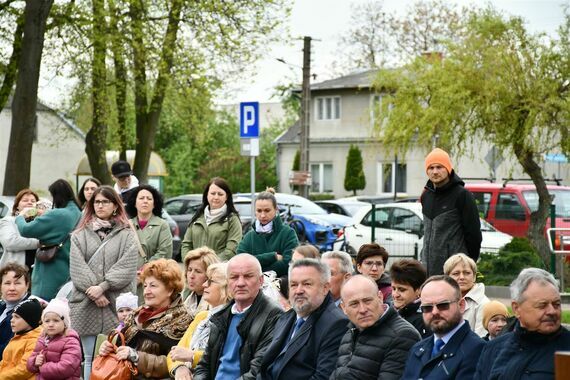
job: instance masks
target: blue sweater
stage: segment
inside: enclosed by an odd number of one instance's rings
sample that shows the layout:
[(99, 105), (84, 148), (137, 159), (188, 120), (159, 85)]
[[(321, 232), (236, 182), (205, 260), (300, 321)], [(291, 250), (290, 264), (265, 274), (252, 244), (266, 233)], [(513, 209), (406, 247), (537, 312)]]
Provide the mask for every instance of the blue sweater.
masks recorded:
[(228, 331), (220, 360), (220, 364), (216, 376), (216, 380), (237, 379), (241, 376), (240, 368), (240, 348), (242, 344), (242, 339), (238, 332), (237, 327), (243, 317), (244, 313), (237, 314), (233, 314)]

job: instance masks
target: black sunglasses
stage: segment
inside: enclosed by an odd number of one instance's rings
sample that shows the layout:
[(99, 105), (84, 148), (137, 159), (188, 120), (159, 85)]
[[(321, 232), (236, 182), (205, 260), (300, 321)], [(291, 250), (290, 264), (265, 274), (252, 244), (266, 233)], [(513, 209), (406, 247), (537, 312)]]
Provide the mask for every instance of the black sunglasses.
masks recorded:
[(456, 301), (443, 301), (436, 304), (426, 304), (420, 305), (420, 310), (421, 308), (422, 313), (430, 313), (432, 312), (434, 307), (435, 307), (440, 311), (446, 311), (450, 309), (451, 304), (458, 302), (458, 300), (454, 300)]

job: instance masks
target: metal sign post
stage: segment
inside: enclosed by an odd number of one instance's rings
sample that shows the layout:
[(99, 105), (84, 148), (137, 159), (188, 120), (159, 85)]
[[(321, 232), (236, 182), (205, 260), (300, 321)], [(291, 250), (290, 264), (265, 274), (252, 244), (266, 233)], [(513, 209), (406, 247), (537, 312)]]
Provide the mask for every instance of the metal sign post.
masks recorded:
[(241, 156), (250, 156), (250, 188), (251, 194), (252, 222), (255, 216), (254, 193), (255, 195), (255, 156), (259, 155), (259, 102), (242, 102), (240, 105), (240, 146)]

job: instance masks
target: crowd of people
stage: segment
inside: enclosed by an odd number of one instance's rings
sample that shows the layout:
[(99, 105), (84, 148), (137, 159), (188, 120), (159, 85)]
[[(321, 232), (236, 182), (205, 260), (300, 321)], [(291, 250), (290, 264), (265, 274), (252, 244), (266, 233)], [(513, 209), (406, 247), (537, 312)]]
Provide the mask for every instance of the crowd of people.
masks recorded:
[[(115, 187), (103, 185), (95, 178), (86, 179), (77, 197), (66, 180), (56, 180), (49, 188), (54, 208), (38, 210), (39, 196), (28, 188), (17, 194), (12, 213), (0, 221), (0, 243), (5, 248), (0, 264), (0, 379), (90, 379), (91, 374), (101, 370), (95, 363), (109, 357), (129, 363), (139, 379), (215, 380), (346, 379), (546, 379), (554, 377), (554, 351), (570, 349), (570, 334), (561, 324), (561, 298), (555, 278), (543, 269), (527, 268), (511, 284), (512, 312), (501, 302), (486, 297), (484, 284), (477, 281), (478, 233), (447, 227), (444, 237), (466, 251), (441, 251), (440, 231), (448, 222), (471, 230), (473, 221), (457, 210), (472, 211), (469, 195), (457, 188), (461, 184), (446, 153), (437, 149), (425, 159), (429, 181), (423, 196), (433, 218), (426, 225), (429, 242), (422, 252), (422, 260), (390, 258), (386, 249), (377, 243), (363, 244), (355, 258), (342, 251), (319, 252), (313, 245), (300, 244), (294, 231), (281, 220), (273, 189), (259, 193), (254, 200), (255, 221), (244, 236), (229, 184), (223, 178), (213, 178), (204, 187), (203, 202), (188, 226), (182, 245), (182, 265), (172, 259), (172, 240), (167, 223), (162, 219), (163, 196), (149, 184), (139, 184), (128, 163), (120, 161), (112, 165)], [(56, 253), (51, 257), (44, 254), (52, 249)]]

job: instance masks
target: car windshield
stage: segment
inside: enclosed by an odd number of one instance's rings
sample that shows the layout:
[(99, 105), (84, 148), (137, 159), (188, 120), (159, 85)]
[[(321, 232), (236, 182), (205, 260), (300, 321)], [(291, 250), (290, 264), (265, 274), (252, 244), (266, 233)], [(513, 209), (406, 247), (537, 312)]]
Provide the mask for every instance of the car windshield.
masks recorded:
[[(549, 190), (549, 194), (554, 195), (554, 200), (556, 217), (561, 218), (566, 218), (570, 217), (570, 190)], [(537, 192), (533, 190), (528, 191), (523, 191), (523, 195), (531, 211), (532, 212), (537, 211), (538, 207), (539, 198)]]

